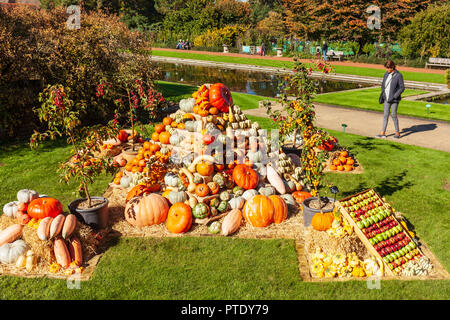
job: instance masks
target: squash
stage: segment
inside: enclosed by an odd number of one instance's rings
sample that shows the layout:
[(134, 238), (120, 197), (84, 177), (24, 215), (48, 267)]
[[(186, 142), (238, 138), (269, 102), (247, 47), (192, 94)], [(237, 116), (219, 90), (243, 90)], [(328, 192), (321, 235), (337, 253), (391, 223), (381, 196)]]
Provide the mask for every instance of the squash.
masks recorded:
[(280, 194), (284, 194), (286, 193), (286, 189), (283, 181), (279, 175), (273, 167), (269, 164), (266, 168), (267, 172), (267, 178), (269, 182)]
[(51, 217), (46, 217), (40, 221), (37, 231), (37, 235), (40, 240), (44, 241), (49, 240), (50, 236), (50, 227), (53, 220), (53, 218)]
[(203, 219), (208, 217), (210, 212), (210, 210), (208, 206), (204, 203), (197, 203), (194, 207), (192, 211), (193, 218), (194, 217), (198, 219)]
[(8, 217), (12, 218), (16, 218), (18, 210), (18, 206), (19, 202), (17, 201), (12, 201), (14, 202), (10, 202), (4, 205), (3, 209), (3, 213)]
[(53, 219), (50, 226), (50, 239), (52, 238), (56, 238), (60, 233), (63, 227), (65, 220), (65, 216), (62, 214), (60, 214)]
[(23, 253), (17, 260), (15, 265), (17, 269), (21, 269), (25, 268), (26, 264), (26, 257)]
[(244, 206), (243, 213), (245, 220), (253, 226), (256, 227), (266, 227), (273, 222), (275, 208), (271, 200), (267, 197), (263, 195), (255, 195), (247, 201)]
[(140, 228), (153, 225), (162, 223), (166, 220), (169, 209), (169, 206), (165, 198), (157, 194), (151, 194), (146, 196), (134, 198), (130, 200), (126, 206), (125, 211), (125, 217), (128, 222), (129, 223), (134, 226)]
[(68, 247), (69, 252), (71, 261), (73, 261), (77, 266), (81, 266), (83, 263), (82, 247), (81, 242), (77, 237), (72, 237), (69, 242)]
[(213, 164), (207, 162), (201, 161), (203, 162), (199, 162), (196, 166), (196, 170), (200, 175), (205, 176), (211, 176), (214, 172), (214, 168)]
[(193, 98), (187, 98), (189, 99), (184, 99), (180, 100), (179, 105), (180, 109), (186, 113), (188, 113), (193, 112), (193, 108), (195, 104), (195, 99)]
[(231, 200), (230, 199), (231, 197), (228, 191), (222, 191), (219, 196), (220, 200), (225, 201)]
[(222, 213), (226, 212), (229, 208), (229, 204), (228, 201), (222, 200), (217, 208), (218, 211)]
[(210, 190), (210, 193), (213, 195), (217, 194), (219, 192), (220, 188), (218, 184), (214, 182), (210, 182), (207, 184)]
[[(190, 165), (188, 166), (188, 170), (192, 173), (196, 172), (197, 170), (197, 164), (200, 162), (204, 162), (212, 164), (215, 162), (215, 158), (209, 155), (201, 155), (194, 159)], [(198, 172), (204, 176), (208, 176), (204, 174), (203, 174), (200, 172)], [(213, 168), (214, 171), (214, 167), (211, 165)]]
[(120, 179), (120, 185), (124, 188), (128, 188), (130, 185), (132, 179), (130, 178), (132, 177), (124, 176)]
[(246, 190), (243, 194), (242, 196), (246, 201), (250, 199), (252, 197), (258, 194), (258, 191), (254, 189), (249, 189), (251, 190)]
[(183, 203), (188, 200), (188, 196), (186, 192), (184, 191), (171, 191), (168, 196), (169, 198), (170, 203), (174, 204), (177, 203)]
[(27, 272), (31, 272), (34, 267), (36, 263), (37, 258), (32, 250), (28, 250), (26, 254), (26, 261), (25, 265)]
[(286, 195), (281, 195), (281, 196), (288, 206), (288, 207), (291, 206), (295, 206), (293, 207), (297, 206), (297, 203), (294, 198), (291, 194), (284, 194)]
[(253, 189), (257, 186), (259, 182), (259, 178), (257, 173), (254, 170), (243, 164), (238, 164), (233, 170), (233, 175), (232, 173), (233, 180), (236, 184), (246, 190)]
[(185, 136), (179, 135), (175, 134), (177, 135), (172, 135), (169, 140), (170, 144), (174, 146), (178, 146), (181, 142), (183, 139), (184, 141)]
[(164, 181), (167, 186), (173, 187), (177, 187), (180, 180), (180, 179), (178, 175), (171, 172), (170, 172), (166, 174), (164, 178)]
[(212, 222), (208, 228), (209, 233), (214, 234), (218, 234), (221, 230), (221, 223), (219, 221), (215, 221), (213, 222)]
[(276, 191), (275, 190), (272, 186), (267, 186), (269, 187), (262, 187), (258, 190), (259, 194), (263, 195), (267, 197), (273, 195), (275, 195)]
[(187, 205), (183, 203), (175, 203), (170, 209), (167, 217), (166, 226), (169, 232), (174, 233), (182, 233), (187, 232), (190, 228), (192, 224), (192, 212), (191, 208)]
[(203, 184), (204, 182), (204, 178), (198, 173), (194, 173), (193, 178), (193, 182), (196, 184)]
[(241, 187), (237, 186), (233, 188), (233, 194), (236, 196), (242, 196), (244, 192), (244, 189)]
[(195, 191), (195, 194), (200, 197), (206, 197), (210, 192), (210, 190), (207, 184), (198, 184)]
[(19, 202), (28, 203), (38, 198), (39, 196), (37, 192), (33, 190), (27, 189), (21, 189), (23, 190), (19, 190), (17, 194), (17, 198)]
[(216, 108), (220, 111), (223, 112), (228, 112), (230, 107), (234, 106), (233, 105), (233, 99), (230, 91), (224, 84), (220, 83), (215, 83), (217, 84), (212, 85), (209, 90), (209, 101), (211, 105), (211, 106)]
[(186, 175), (187, 178), (189, 182), (187, 189), (188, 192), (193, 193), (194, 193), (196, 188), (196, 184), (193, 181), (193, 176), (191, 172), (189, 172), (189, 170), (185, 168), (181, 168), (179, 171), (181, 175), (182, 174)]
[(71, 236), (75, 229), (77, 224), (77, 220), (75, 215), (74, 214), (70, 214), (66, 216), (62, 230), (62, 236), (65, 240), (66, 239)]
[(60, 238), (59, 238), (54, 241), (54, 255), (55, 253), (56, 262), (60, 265), (65, 268), (68, 268), (70, 264), (70, 255), (68, 249), (64, 240)]
[(218, 173), (216, 173), (213, 178), (213, 182), (214, 182), (218, 184), (220, 188), (223, 188), (225, 186), (226, 178), (222, 175), (224, 174)]
[(170, 144), (170, 142), (171, 134), (169, 132), (165, 131), (160, 134), (159, 135), (159, 141), (163, 144)]
[(30, 216), (26, 213), (22, 211), (18, 211), (16, 218), (17, 223), (18, 223), (22, 225), (26, 225), (31, 220)]
[(333, 212), (329, 212), (325, 213), (317, 212), (313, 217), (311, 221), (311, 224), (315, 230), (320, 231), (326, 231), (331, 228), (332, 224), (334, 220), (334, 216)]
[(218, 207), (220, 204), (220, 199), (218, 198), (215, 198), (211, 199), (209, 203), (210, 207)]
[(245, 201), (243, 197), (242, 197), (239, 196), (234, 198), (229, 201), (229, 204), (232, 209), (242, 209), (245, 203)]
[(279, 224), (286, 220), (287, 218), (288, 212), (288, 208), (286, 203), (282, 197), (275, 195), (271, 195), (273, 196), (269, 196), (269, 198), (272, 202), (274, 207), (274, 222), (275, 224)]
[(63, 208), (61, 202), (53, 198), (47, 197), (45, 198), (39, 198), (34, 200), (29, 203), (27, 212), (31, 218), (42, 219), (49, 216), (51, 217), (55, 217), (59, 215), (63, 212)]
[(309, 193), (304, 191), (295, 191), (292, 195), (295, 200), (298, 204), (302, 204), (302, 203), (304, 200), (309, 198), (313, 196)]
[(25, 253), (27, 249), (27, 244), (22, 240), (17, 240), (13, 242), (5, 244), (0, 247), (0, 262), (5, 264), (9, 264), (16, 263), (19, 257)]
[(23, 226), (19, 224), (13, 224), (0, 232), (0, 246), (4, 245), (5, 244), (10, 243), (18, 239), (22, 234), (22, 232)]
[(226, 236), (235, 233), (239, 228), (242, 222), (242, 214), (240, 210), (238, 209), (232, 209), (227, 215), (224, 219), (222, 223), (221, 232), (222, 235)]

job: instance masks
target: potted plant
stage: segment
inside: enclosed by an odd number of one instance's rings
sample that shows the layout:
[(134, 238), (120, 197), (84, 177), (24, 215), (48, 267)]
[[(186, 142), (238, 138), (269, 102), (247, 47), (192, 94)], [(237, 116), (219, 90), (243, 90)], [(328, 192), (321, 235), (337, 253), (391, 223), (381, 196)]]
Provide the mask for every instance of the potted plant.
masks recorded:
[(67, 142), (72, 146), (70, 159), (60, 165), (61, 180), (67, 183), (73, 179), (79, 182), (78, 191), (83, 197), (71, 202), (69, 206), (70, 211), (76, 215), (79, 219), (97, 230), (107, 227), (108, 217), (108, 198), (91, 196), (88, 185), (94, 182), (95, 178), (103, 172), (113, 173), (115, 169), (111, 158), (99, 157), (95, 154), (100, 154), (102, 142), (118, 134), (111, 122), (107, 126), (98, 125), (87, 127), (81, 125), (80, 116), (86, 109), (84, 105), (79, 104), (75, 105), (73, 101), (69, 99), (70, 90), (60, 85), (54, 85), (46, 88), (39, 96), (41, 106), (35, 109), (41, 122), (47, 124), (47, 130), (43, 133), (35, 131), (30, 140), (30, 146), (35, 149), (41, 141), (47, 138), (54, 139), (59, 136), (67, 136)]

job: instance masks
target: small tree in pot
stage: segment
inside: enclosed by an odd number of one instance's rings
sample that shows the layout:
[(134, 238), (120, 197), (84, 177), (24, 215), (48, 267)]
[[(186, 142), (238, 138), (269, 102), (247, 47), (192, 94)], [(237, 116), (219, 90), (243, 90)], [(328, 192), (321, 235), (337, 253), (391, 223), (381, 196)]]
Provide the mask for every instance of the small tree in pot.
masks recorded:
[(92, 197), (88, 186), (103, 172), (113, 173), (115, 169), (111, 158), (94, 156), (100, 154), (102, 142), (109, 138), (117, 135), (117, 131), (111, 122), (107, 126), (97, 125), (87, 127), (81, 126), (80, 116), (85, 110), (85, 106), (80, 104), (75, 105), (73, 101), (69, 99), (70, 90), (60, 85), (49, 86), (40, 94), (39, 99), (41, 106), (35, 109), (41, 122), (46, 124), (48, 130), (42, 133), (35, 131), (30, 140), (31, 148), (37, 148), (40, 142), (48, 138), (53, 139), (62, 136), (67, 137), (67, 143), (72, 146), (70, 159), (60, 165), (59, 171), (61, 175), (61, 180), (67, 183), (73, 179), (79, 182), (78, 193), (86, 199), (76, 199), (76, 206), (69, 205), (70, 209), (89, 212), (93, 216), (88, 219), (83, 216), (85, 222), (96, 227), (106, 228), (108, 199), (100, 197)]

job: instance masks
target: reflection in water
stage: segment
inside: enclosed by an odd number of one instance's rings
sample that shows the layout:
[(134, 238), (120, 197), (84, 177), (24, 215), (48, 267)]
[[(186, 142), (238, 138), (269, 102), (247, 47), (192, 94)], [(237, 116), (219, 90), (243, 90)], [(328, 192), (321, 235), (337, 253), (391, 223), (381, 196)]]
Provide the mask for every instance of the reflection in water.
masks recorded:
[[(173, 82), (183, 82), (188, 84), (199, 85), (206, 83), (214, 83), (221, 82), (227, 85), (233, 91), (263, 96), (274, 97), (279, 93), (278, 89), (279, 79), (278, 75), (271, 74), (260, 72), (254, 72), (242, 70), (221, 69), (221, 68), (188, 65), (167, 63), (156, 63), (162, 70), (162, 80)], [(354, 83), (324, 80), (315, 80), (318, 87), (318, 93), (323, 93), (340, 91), (366, 87), (368, 85)]]

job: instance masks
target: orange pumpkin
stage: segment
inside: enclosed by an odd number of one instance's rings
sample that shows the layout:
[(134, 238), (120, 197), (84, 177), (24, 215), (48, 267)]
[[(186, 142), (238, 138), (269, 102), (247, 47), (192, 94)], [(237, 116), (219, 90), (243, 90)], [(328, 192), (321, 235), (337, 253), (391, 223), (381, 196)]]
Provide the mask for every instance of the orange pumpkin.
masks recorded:
[(198, 184), (196, 187), (195, 191), (196, 195), (200, 197), (204, 197), (208, 195), (210, 193), (210, 189), (209, 189), (208, 185), (204, 184)]
[(246, 221), (255, 227), (266, 227), (271, 224), (274, 220), (274, 215), (275, 209), (273, 204), (271, 200), (267, 197), (263, 195), (255, 195), (246, 202), (243, 209), (243, 214)]
[(139, 167), (145, 167), (146, 165), (146, 161), (143, 159), (139, 161)]
[(219, 111), (224, 112), (228, 112), (229, 108), (229, 107), (233, 106), (233, 99), (230, 91), (224, 84), (220, 83), (215, 83), (217, 84), (212, 85), (209, 90), (209, 100), (212, 106), (212, 107), (216, 107)]
[(146, 141), (143, 143), (143, 147), (144, 151), (149, 150), (151, 145), (152, 144), (148, 141)]
[(148, 150), (146, 151), (145, 151), (143, 155), (144, 155), (144, 158), (148, 160), (152, 155), (152, 152)]
[(162, 144), (170, 144), (170, 139), (171, 135), (170, 133), (165, 131), (160, 134), (159, 139)]
[(337, 168), (338, 171), (344, 171), (344, 167), (341, 165), (340, 164)]
[(163, 124), (164, 126), (168, 125), (172, 125), (171, 124), (173, 121), (174, 120), (170, 117), (165, 117), (163, 120)]
[(185, 129), (185, 124), (183, 123), (179, 123), (177, 127), (179, 129)]
[(127, 163), (125, 167), (126, 172), (127, 171), (130, 171), (130, 173), (133, 167), (133, 164), (131, 163)]
[(42, 219), (48, 217), (55, 217), (63, 212), (63, 208), (61, 202), (56, 199), (48, 197), (40, 198), (34, 200), (29, 203), (27, 210), (28, 215), (32, 218), (38, 219)]
[(333, 164), (334, 165), (330, 165), (330, 170), (334, 170), (333, 171), (337, 170), (337, 166)]
[(332, 224), (334, 220), (334, 216), (333, 212), (321, 213), (319, 212), (314, 215), (311, 221), (311, 224), (315, 230), (320, 231), (326, 231), (331, 228)]
[(232, 176), (234, 181), (238, 186), (243, 188), (247, 190), (256, 188), (257, 184), (258, 186), (259, 179), (258, 175), (255, 170), (244, 164), (239, 164), (234, 167)]
[(340, 157), (344, 157), (344, 158), (348, 157), (348, 152), (344, 150), (345, 151), (341, 151), (340, 153)]
[(155, 132), (157, 132), (159, 134), (164, 131), (165, 131), (165, 126), (162, 124), (158, 124), (156, 125), (155, 126)]
[(338, 166), (340, 165), (340, 162), (338, 158), (336, 158), (332, 161), (333, 165)]
[(342, 164), (346, 164), (347, 160), (347, 158), (341, 156), (340, 155), (339, 160), (341, 163)]
[(209, 111), (207, 110), (202, 110), (198, 111), (198, 113), (201, 117), (205, 117), (209, 115)]
[(306, 199), (312, 197), (312, 196), (309, 192), (301, 191), (295, 191), (292, 195), (297, 203), (300, 204)]
[(219, 111), (216, 107), (213, 107), (209, 109), (209, 113), (212, 115), (216, 115), (220, 112)]
[(155, 131), (152, 135), (152, 140), (156, 142), (160, 141), (159, 140), (159, 134), (156, 132)]
[(349, 165), (344, 165), (344, 170), (348, 172), (353, 170), (353, 166)]
[(351, 166), (355, 163), (354, 159), (350, 158), (348, 158), (346, 164)]
[(150, 194), (145, 196), (132, 198), (127, 204), (125, 210), (125, 217), (128, 222), (132, 225), (139, 228), (146, 226), (163, 223), (166, 219), (169, 211), (169, 206), (167, 200), (163, 197), (157, 194)]
[(212, 195), (214, 195), (218, 193), (220, 189), (220, 186), (215, 182), (209, 182), (207, 185), (209, 188)]
[(146, 186), (141, 185), (137, 185), (131, 189), (128, 193), (126, 199), (126, 203), (128, 203), (132, 198), (137, 197), (148, 194), (151, 192)]
[(160, 150), (162, 148), (157, 144), (153, 144), (150, 146), (150, 150), (153, 154), (154, 153)]
[(277, 195), (271, 195), (273, 196), (269, 196), (269, 198), (272, 202), (274, 207), (274, 223), (277, 224), (281, 223), (287, 219), (288, 212), (288, 208), (286, 203), (283, 198)]
[(196, 170), (200, 175), (205, 176), (209, 176), (213, 174), (214, 172), (214, 166), (211, 164), (207, 162), (201, 161), (196, 166)]
[(200, 107), (197, 105), (196, 104), (193, 108), (193, 112), (196, 114), (198, 114), (199, 110), (200, 112)]
[(171, 123), (171, 127), (173, 128), (177, 128), (178, 124), (176, 121), (174, 121)]
[(192, 211), (190, 206), (184, 203), (175, 203), (170, 209), (167, 217), (166, 226), (169, 232), (176, 233), (182, 233), (187, 232), (190, 228), (192, 224)]

